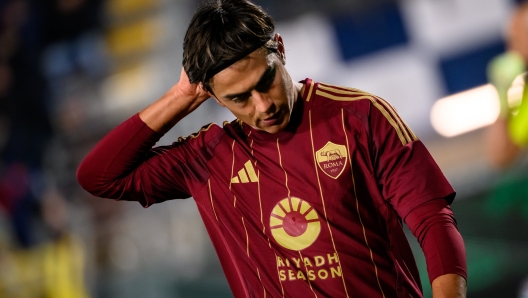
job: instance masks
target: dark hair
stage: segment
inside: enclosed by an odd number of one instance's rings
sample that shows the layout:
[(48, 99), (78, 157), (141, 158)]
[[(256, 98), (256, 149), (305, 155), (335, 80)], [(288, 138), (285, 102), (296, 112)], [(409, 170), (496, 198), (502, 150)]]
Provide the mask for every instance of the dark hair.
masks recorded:
[(202, 82), (205, 88), (210, 91), (209, 81), (215, 74), (251, 53), (253, 51), (266, 44), (272, 37), (274, 30), (274, 20), (258, 6), (246, 0), (217, 0), (204, 3), (196, 11), (191, 21), (185, 36), (183, 46), (183, 66), (192, 84)]

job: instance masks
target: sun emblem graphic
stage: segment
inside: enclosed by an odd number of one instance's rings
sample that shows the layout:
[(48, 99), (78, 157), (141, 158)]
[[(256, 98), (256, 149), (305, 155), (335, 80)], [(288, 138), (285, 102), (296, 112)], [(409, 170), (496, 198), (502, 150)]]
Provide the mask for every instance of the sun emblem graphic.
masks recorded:
[(313, 207), (307, 202), (301, 199), (294, 197), (281, 200), (273, 209), (270, 218), (270, 226), (272, 235), (278, 244), (288, 249), (298, 251), (305, 249), (315, 242), (320, 232), (321, 228), (319, 217)]

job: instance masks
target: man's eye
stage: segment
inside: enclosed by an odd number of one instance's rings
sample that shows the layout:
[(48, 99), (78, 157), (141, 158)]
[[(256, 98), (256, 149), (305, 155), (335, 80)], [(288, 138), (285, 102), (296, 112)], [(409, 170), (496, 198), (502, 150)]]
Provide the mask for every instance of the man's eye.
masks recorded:
[(236, 103), (241, 103), (247, 101), (249, 97), (249, 95), (242, 95), (237, 97), (236, 97), (231, 100)]

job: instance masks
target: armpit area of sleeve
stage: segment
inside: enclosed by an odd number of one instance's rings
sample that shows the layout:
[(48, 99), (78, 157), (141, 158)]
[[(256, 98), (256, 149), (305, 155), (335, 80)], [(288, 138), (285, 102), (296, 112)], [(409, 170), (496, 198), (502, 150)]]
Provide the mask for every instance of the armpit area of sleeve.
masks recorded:
[(441, 198), (445, 199), (450, 204), (453, 200), (456, 193), (422, 142), (418, 140), (403, 147), (396, 152), (385, 165), (387, 169), (382, 181), (383, 195), (398, 213), (401, 218), (405, 218), (409, 212), (418, 206), (428, 201)]
[(425, 193), (424, 192), (423, 196), (415, 198), (416, 199), (410, 199), (406, 202), (399, 206), (398, 205), (397, 211), (398, 215), (402, 218), (404, 218), (414, 209), (420, 205), (429, 201), (432, 201), (436, 199), (443, 199), (450, 205), (453, 201), (456, 195), (456, 193), (450, 185), (444, 189), (435, 192)]

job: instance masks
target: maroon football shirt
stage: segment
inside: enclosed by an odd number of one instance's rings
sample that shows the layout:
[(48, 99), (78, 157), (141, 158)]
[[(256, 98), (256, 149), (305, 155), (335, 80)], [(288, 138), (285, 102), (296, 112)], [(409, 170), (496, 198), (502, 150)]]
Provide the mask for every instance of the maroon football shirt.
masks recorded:
[(307, 78), (304, 92), (297, 102), (290, 123), (284, 131), (274, 134), (256, 130), (239, 121), (224, 123), (223, 128), (213, 123), (196, 133), (171, 145), (150, 149), (161, 136), (148, 128), (136, 115), (109, 134), (89, 155), (79, 169), (79, 181), (96, 196), (138, 201), (144, 206), (171, 199), (193, 197), (217, 252), (233, 293), (237, 297), (421, 297), (421, 284), (413, 256), (402, 229), (401, 220), (414, 208), (428, 201), (439, 198), (453, 199), (454, 192), (427, 150), (387, 102), (363, 91), (317, 83)]

